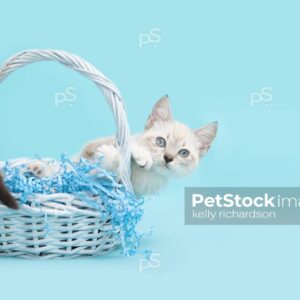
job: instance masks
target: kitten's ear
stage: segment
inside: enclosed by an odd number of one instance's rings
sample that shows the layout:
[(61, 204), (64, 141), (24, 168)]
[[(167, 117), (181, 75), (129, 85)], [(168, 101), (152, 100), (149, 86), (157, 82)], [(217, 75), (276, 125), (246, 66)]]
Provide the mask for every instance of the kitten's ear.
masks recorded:
[(146, 124), (145, 129), (149, 129), (150, 128), (157, 122), (166, 122), (172, 120), (172, 116), (170, 107), (169, 100), (169, 99), (167, 95), (163, 97), (155, 104), (155, 105), (148, 119)]
[(200, 144), (199, 148), (199, 152), (200, 156), (202, 156), (206, 154), (206, 153), (209, 149), (217, 133), (218, 125), (217, 121), (212, 123), (209, 123), (209, 124), (199, 129), (195, 130), (195, 133), (197, 137)]

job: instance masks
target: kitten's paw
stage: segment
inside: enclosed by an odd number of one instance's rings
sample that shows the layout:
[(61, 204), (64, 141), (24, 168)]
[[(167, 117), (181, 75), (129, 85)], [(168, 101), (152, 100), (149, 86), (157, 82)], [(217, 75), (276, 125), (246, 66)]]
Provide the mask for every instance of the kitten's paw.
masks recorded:
[(59, 172), (60, 170), (60, 164), (56, 162), (52, 162), (40, 160), (38, 160), (32, 162), (28, 164), (24, 170), (24, 173), (37, 178), (41, 178), (46, 177), (53, 176)]
[(149, 152), (144, 148), (141, 147), (134, 149), (132, 153), (133, 158), (139, 167), (149, 170), (152, 166), (153, 165), (153, 161), (152, 157)]
[(40, 178), (45, 177), (46, 173), (46, 168), (45, 164), (41, 161), (37, 161), (30, 163), (27, 167), (25, 171), (25, 172), (31, 174), (29, 175), (33, 176), (37, 178)]
[(119, 179), (122, 171), (122, 160), (120, 152), (119, 152), (115, 146), (111, 145), (101, 145), (103, 146), (98, 147), (95, 153), (95, 158), (99, 158), (102, 159), (102, 167), (106, 170), (117, 174), (117, 175)]

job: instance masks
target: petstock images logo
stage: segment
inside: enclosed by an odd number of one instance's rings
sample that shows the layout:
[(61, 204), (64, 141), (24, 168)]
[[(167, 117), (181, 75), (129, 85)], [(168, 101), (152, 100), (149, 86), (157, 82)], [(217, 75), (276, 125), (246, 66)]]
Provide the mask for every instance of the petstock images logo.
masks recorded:
[(185, 190), (185, 224), (188, 225), (300, 225), (300, 188), (296, 187), (291, 188), (285, 187), (281, 188), (247, 187), (187, 187)]

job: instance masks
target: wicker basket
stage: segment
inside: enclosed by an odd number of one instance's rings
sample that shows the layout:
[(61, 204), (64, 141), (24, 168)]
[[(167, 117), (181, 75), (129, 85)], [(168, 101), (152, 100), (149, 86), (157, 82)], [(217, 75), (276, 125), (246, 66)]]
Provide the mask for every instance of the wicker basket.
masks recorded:
[[(102, 214), (92, 206), (72, 194), (58, 194), (44, 195), (36, 195), (35, 201), (39, 201), (39, 206), (28, 203), (20, 205), (20, 210), (14, 211), (0, 204), (0, 255), (26, 257), (54, 258), (59, 257), (75, 257), (85, 255), (96, 255), (110, 252), (118, 247), (119, 242), (112, 233), (112, 227), (111, 220), (102, 218)], [(128, 142), (130, 134), (127, 117), (122, 99), (118, 90), (115, 85), (91, 64), (77, 56), (63, 51), (51, 50), (28, 50), (11, 57), (0, 69), (0, 83), (16, 69), (37, 61), (46, 61), (53, 60), (84, 75), (93, 81), (102, 91), (113, 114), (117, 127), (116, 138), (118, 146), (123, 156), (125, 168), (122, 177), (122, 183), (128, 191), (132, 191), (130, 180), (130, 163), (131, 155)], [(27, 160), (22, 158), (14, 160), (14, 165), (23, 164)], [(50, 225), (51, 231), (46, 233), (44, 229)]]

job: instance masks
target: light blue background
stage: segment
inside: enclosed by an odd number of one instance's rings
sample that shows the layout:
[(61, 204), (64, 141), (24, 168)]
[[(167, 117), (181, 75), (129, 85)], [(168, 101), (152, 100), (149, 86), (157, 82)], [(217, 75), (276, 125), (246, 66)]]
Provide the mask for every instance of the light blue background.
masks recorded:
[[(197, 172), (187, 179), (173, 182), (158, 198), (146, 201), (143, 227), (147, 231), (152, 225), (155, 233), (143, 243), (143, 247), (152, 249), (160, 254), (161, 268), (139, 271), (139, 257), (124, 259), (115, 254), (103, 257), (62, 261), (0, 259), (0, 299), (21, 299), (153, 299), (162, 297), (196, 299), (299, 299), (299, 227), (184, 226), (183, 195), (184, 186), (299, 186), (299, 111), (300, 107), (299, 84), (299, 28), (299, 1), (184, 1), (180, 4), (173, 1), (55, 1), (2, 1), (0, 5), (1, 62), (14, 53), (30, 48), (53, 48), (71, 51), (90, 61), (117, 84), (126, 102), (132, 131), (141, 130), (154, 102), (162, 95), (169, 93), (175, 117), (195, 128), (218, 119), (220, 128), (217, 140)], [(63, 152), (76, 153), (85, 142), (92, 138), (113, 133), (114, 123), (102, 96), (92, 83), (71, 71), (53, 63), (42, 63), (26, 67), (10, 76), (1, 86), (0, 154), (2, 159), (38, 154), (42, 156), (58, 156)], [(78, 98), (71, 108), (66, 102), (55, 109), (53, 96), (71, 86), (75, 87)], [(250, 94), (266, 87), (272, 87), (272, 100), (266, 108), (263, 102), (250, 107)], [(147, 34), (153, 28), (159, 28), (161, 40), (158, 44), (148, 44), (139, 49), (139, 34)]]

